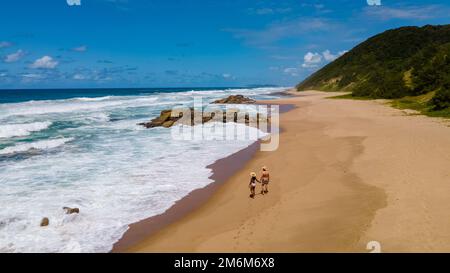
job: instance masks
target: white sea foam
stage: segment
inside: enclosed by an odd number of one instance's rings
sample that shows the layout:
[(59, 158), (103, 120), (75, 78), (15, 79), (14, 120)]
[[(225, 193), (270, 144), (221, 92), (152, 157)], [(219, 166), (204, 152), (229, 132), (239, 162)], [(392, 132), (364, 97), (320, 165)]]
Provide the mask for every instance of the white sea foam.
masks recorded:
[(57, 139), (45, 140), (33, 142), (29, 143), (17, 144), (14, 146), (7, 147), (1, 150), (0, 151), (0, 155), (12, 154), (26, 152), (30, 150), (43, 150), (52, 149), (60, 146), (68, 142), (73, 140), (73, 138), (59, 138)]
[(44, 101), (33, 101), (21, 103), (0, 105), (0, 117), (6, 117), (13, 116), (54, 114), (75, 112), (96, 111), (107, 108), (128, 107), (150, 106), (159, 98), (153, 97), (144, 98), (126, 97), (112, 97), (109, 99), (105, 99), (99, 101), (95, 100), (86, 100), (72, 99), (66, 100)]
[(0, 138), (7, 138), (23, 136), (27, 136), (34, 132), (40, 131), (48, 128), (52, 123), (48, 121), (44, 121), (46, 122), (38, 122), (22, 124), (8, 124), (0, 125)]
[(73, 99), (73, 100), (84, 101), (101, 101), (108, 100), (112, 98), (112, 96), (105, 96), (103, 97), (82, 97)]

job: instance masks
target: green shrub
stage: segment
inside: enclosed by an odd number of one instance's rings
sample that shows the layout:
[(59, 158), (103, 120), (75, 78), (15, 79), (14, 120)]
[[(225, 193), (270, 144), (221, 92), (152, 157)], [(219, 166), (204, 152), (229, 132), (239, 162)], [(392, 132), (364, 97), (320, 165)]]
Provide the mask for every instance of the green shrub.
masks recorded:
[(431, 100), (430, 102), (433, 108), (433, 110), (441, 110), (446, 109), (450, 107), (450, 83), (446, 83), (442, 88), (437, 91), (435, 95)]

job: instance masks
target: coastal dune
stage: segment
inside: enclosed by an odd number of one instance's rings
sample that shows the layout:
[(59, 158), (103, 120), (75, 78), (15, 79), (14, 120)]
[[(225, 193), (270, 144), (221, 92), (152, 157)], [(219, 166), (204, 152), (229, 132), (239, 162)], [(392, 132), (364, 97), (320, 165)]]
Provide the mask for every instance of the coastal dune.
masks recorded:
[[(420, 116), (410, 116), (400, 110), (391, 108), (378, 101), (359, 101), (326, 98), (337, 94), (312, 91), (298, 93), (292, 97), (264, 103), (291, 104), (297, 108), (280, 115), (281, 132), (279, 149), (272, 152), (258, 152), (214, 192), (212, 196), (200, 206), (180, 219), (153, 233), (126, 250), (130, 252), (369, 252), (366, 247), (370, 241), (378, 241), (383, 252), (450, 251), (450, 177), (448, 169), (450, 158), (450, 130), (444, 121)], [(259, 194), (253, 199), (249, 198), (248, 182), (250, 171), (260, 172), (261, 166), (267, 166), (271, 174), (270, 192), (266, 195)]]

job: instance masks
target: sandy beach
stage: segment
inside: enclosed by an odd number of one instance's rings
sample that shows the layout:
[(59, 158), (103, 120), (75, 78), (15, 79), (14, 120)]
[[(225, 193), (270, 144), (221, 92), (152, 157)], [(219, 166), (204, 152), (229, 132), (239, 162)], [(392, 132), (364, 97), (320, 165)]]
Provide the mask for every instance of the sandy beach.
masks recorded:
[[(444, 120), (412, 115), (385, 105), (383, 101), (360, 101), (325, 98), (337, 94), (309, 91), (297, 94), (291, 98), (286, 98), (266, 103), (289, 104), (297, 106), (280, 117), (281, 129), (279, 149), (273, 152), (247, 151), (253, 156), (248, 160), (215, 188), (213, 193), (191, 209), (167, 220), (157, 228), (143, 224), (130, 229), (115, 252), (368, 252), (366, 246), (369, 241), (379, 241), (382, 252), (427, 252), (450, 251), (450, 129)], [(269, 168), (271, 175), (270, 192), (265, 196), (258, 194), (254, 200), (248, 197), (249, 172), (254, 171), (259, 172), (264, 165)]]

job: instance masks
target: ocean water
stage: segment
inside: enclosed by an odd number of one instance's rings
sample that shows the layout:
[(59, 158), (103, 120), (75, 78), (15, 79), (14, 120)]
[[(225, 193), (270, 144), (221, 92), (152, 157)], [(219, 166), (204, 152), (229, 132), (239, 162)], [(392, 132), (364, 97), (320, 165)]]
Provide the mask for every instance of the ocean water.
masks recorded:
[[(171, 130), (164, 128), (146, 129), (136, 124), (158, 116), (161, 110), (176, 106), (191, 105), (195, 96), (202, 96), (204, 103), (233, 94), (242, 94), (257, 99), (269, 99), (278, 97), (274, 94), (287, 88), (256, 88), (252, 89), (133, 89), (109, 90), (105, 89), (89, 90), (26, 90), (0, 91), (0, 218), (0, 252), (108, 252), (128, 228), (129, 224), (163, 212), (192, 190), (203, 187), (212, 182), (208, 177), (213, 173), (205, 167), (216, 161), (249, 146), (254, 140), (246, 139), (227, 141), (212, 137), (209, 141), (194, 140), (190, 141), (175, 140), (171, 136)], [(227, 130), (232, 130), (238, 135), (255, 129), (240, 124), (226, 123)], [(67, 216), (61, 208), (66, 206), (80, 208), (81, 214)], [(50, 218), (50, 226), (43, 228), (39, 226), (42, 217)]]

